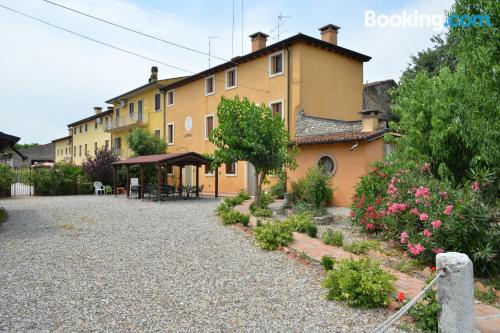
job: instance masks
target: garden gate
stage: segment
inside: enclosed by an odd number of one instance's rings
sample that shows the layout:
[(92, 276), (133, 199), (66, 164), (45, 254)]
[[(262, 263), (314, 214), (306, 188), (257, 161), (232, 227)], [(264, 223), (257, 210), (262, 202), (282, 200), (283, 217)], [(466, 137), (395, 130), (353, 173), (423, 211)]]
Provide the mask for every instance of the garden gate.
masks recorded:
[(34, 195), (34, 187), (31, 181), (30, 176), (33, 171), (29, 168), (19, 168), (17, 169), (13, 169), (15, 176), (14, 182), (11, 186), (11, 196), (30, 196)]

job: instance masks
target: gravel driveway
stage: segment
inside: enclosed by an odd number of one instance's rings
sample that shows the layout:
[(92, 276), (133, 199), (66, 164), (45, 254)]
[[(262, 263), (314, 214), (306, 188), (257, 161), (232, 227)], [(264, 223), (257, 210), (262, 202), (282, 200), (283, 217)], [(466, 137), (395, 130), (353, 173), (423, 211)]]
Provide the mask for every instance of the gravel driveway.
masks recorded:
[(367, 332), (388, 315), (382, 310), (363, 311), (349, 308), (339, 303), (324, 300), (324, 291), (320, 285), (321, 277), (315, 269), (304, 267), (279, 252), (265, 252), (255, 247), (247, 236), (234, 228), (222, 226), (212, 212), (217, 203), (214, 199), (158, 203), (112, 197), (73, 196), (69, 197), (30, 197), (7, 199), (0, 202), (9, 212), (10, 218), (0, 229), (0, 331), (99, 331), (235, 332)]

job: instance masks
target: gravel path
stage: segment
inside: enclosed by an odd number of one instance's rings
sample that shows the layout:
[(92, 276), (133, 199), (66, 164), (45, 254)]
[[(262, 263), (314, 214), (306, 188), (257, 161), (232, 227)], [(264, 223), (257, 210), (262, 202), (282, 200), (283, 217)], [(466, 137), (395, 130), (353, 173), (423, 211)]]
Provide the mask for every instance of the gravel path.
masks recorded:
[(28, 197), (2, 200), (0, 204), (8, 210), (10, 218), (0, 229), (0, 331), (18, 332), (23, 331), (102, 331), (233, 332), (368, 332), (388, 314), (381, 310), (366, 311), (348, 308), (340, 303), (326, 301), (320, 283), (321, 277), (315, 269), (304, 267), (279, 252), (265, 252), (258, 249), (246, 235), (233, 228), (222, 226), (212, 214), (216, 201), (211, 199), (172, 202), (160, 204), (112, 197), (75, 196), (71, 197)]

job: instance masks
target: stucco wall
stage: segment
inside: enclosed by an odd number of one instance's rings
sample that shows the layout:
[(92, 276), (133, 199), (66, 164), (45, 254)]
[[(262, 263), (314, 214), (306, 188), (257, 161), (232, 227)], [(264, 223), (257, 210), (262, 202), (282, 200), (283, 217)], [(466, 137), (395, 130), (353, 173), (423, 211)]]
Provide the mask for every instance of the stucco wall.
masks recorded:
[(297, 169), (289, 172), (289, 179), (295, 180), (305, 175), (309, 167), (315, 166), (319, 158), (325, 155), (333, 157), (336, 163), (336, 170), (332, 177), (334, 192), (333, 199), (331, 204), (335, 206), (349, 206), (351, 203), (351, 198), (354, 193), (354, 189), (360, 177), (368, 172), (370, 164), (379, 159), (383, 158), (383, 140), (379, 139), (369, 143), (365, 142), (360, 142), (358, 147), (351, 151), (350, 149), (354, 144), (354, 142), (345, 143), (329, 144), (305, 145), (300, 147), (300, 152), (296, 158), (298, 166)]
[[(83, 123), (79, 124), (75, 126), (77, 133), (72, 135), (73, 145), (73, 150), (76, 146), (76, 152), (73, 156), (73, 160), (74, 164), (79, 165), (88, 157), (85, 154), (85, 144), (87, 144), (87, 149), (89, 156), (94, 156), (94, 146), (97, 141), (97, 147), (101, 148), (105, 146), (105, 141), (109, 139), (109, 146), (111, 143), (111, 134), (104, 131), (104, 118), (97, 126), (95, 129), (95, 119)], [(82, 147), (82, 152), (80, 156), (80, 144)], [(87, 124), (87, 132), (85, 132), (85, 124)], [(80, 133), (80, 126), (82, 126), (82, 133)]]

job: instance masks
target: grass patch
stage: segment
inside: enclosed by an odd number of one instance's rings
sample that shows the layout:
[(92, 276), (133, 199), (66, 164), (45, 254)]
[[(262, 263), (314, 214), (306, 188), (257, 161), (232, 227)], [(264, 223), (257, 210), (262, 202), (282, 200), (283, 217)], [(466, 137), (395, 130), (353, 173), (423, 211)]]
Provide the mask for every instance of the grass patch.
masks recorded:
[(380, 243), (374, 240), (363, 240), (361, 241), (357, 241), (350, 244), (344, 246), (343, 248), (347, 251), (358, 255), (365, 254), (370, 250), (379, 250), (380, 248)]
[(7, 221), (8, 217), (8, 214), (6, 210), (2, 207), (0, 207), (0, 224), (1, 224)]
[(490, 287), (487, 287), (486, 291), (482, 291), (477, 288), (475, 288), (475, 298), (479, 300), (484, 303), (491, 304), (495, 304), (497, 299), (496, 294), (494, 288)]
[(327, 245), (332, 245), (340, 247), (344, 246), (343, 245), (343, 235), (341, 231), (334, 231), (333, 229), (329, 228), (323, 233), (322, 237), (322, 241)]

